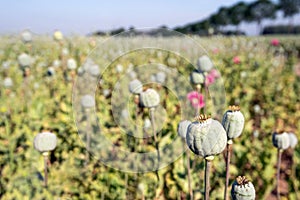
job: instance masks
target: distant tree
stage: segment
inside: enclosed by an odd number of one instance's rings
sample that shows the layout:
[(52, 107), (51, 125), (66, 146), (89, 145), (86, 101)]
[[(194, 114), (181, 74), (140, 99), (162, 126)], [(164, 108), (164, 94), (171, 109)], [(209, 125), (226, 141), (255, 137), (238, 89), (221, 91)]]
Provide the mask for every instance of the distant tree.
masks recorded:
[(299, 11), (299, 4), (300, 0), (279, 0), (279, 2), (278, 9), (282, 11), (285, 18), (290, 18), (290, 22), (289, 23), (291, 27), (293, 23), (293, 18)]
[(272, 1), (268, 0), (258, 0), (254, 2), (249, 4), (246, 12), (245, 13), (245, 20), (249, 22), (256, 22), (259, 31), (260, 33), (262, 29), (261, 24), (264, 19), (275, 19), (276, 17), (276, 13), (277, 7)]
[(216, 14), (211, 16), (210, 21), (211, 23), (216, 25), (220, 27), (220, 29), (225, 26), (230, 24), (231, 23), (230, 21), (229, 12), (229, 8), (225, 7), (220, 7)]
[(232, 25), (236, 26), (236, 30), (238, 31), (239, 30), (239, 26), (241, 22), (245, 20), (245, 14), (247, 11), (248, 5), (246, 3), (242, 2), (238, 2), (238, 3), (234, 5), (228, 9), (228, 16), (230, 20), (229, 20)]

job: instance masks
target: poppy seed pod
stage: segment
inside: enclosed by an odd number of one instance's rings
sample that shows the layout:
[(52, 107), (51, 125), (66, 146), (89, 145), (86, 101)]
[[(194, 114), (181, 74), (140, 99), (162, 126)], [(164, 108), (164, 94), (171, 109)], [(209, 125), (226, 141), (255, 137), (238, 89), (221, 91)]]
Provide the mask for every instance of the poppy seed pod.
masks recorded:
[(9, 88), (13, 86), (13, 82), (11, 78), (10, 77), (6, 77), (3, 81), (3, 84), (5, 88)]
[(98, 77), (100, 74), (100, 70), (98, 65), (94, 64), (88, 67), (88, 71), (91, 76)]
[(83, 97), (82, 95), (81, 102), (82, 107), (86, 108), (90, 108), (95, 106), (95, 100), (93, 96), (89, 95), (84, 95)]
[(144, 92), (140, 93), (140, 99), (141, 103), (144, 107), (151, 108), (158, 106), (160, 102), (160, 98), (158, 93), (153, 89), (148, 89)]
[(182, 121), (178, 124), (177, 131), (179, 136), (184, 139), (186, 138), (186, 137), (188, 126), (192, 123), (188, 120), (184, 120)]
[(161, 84), (164, 84), (166, 79), (166, 74), (163, 72), (158, 72), (155, 77), (156, 81), (157, 82)]
[(48, 67), (47, 71), (47, 75), (50, 76), (54, 76), (55, 75), (55, 71), (54, 67)]
[(202, 71), (207, 72), (209, 71), (213, 68), (213, 64), (210, 59), (207, 55), (203, 55), (205, 56), (202, 56), (199, 58), (197, 63), (199, 71)]
[(255, 200), (255, 189), (252, 183), (250, 181), (249, 182), (245, 176), (238, 176), (232, 186), (231, 195), (233, 200)]
[(63, 36), (62, 32), (61, 32), (57, 30), (57, 31), (54, 32), (53, 36), (54, 40), (59, 41), (63, 40)]
[(189, 125), (187, 131), (186, 140), (187, 144), (191, 151), (197, 155), (204, 157), (213, 156), (219, 154), (225, 149), (227, 142), (227, 138), (226, 133), (222, 125), (219, 121), (212, 119), (204, 115), (201, 115), (196, 118), (197, 120)]
[(196, 71), (192, 72), (190, 76), (190, 80), (192, 83), (193, 84), (204, 84), (205, 78), (203, 74), (204, 73), (194, 72)]
[(290, 139), (289, 135), (285, 132), (279, 133), (275, 132), (274, 134), (273, 132), (272, 140), (273, 144), (276, 148), (285, 150), (285, 149), (289, 148), (290, 144)]
[(222, 124), (224, 128), (226, 131), (228, 139), (232, 139), (236, 138), (240, 136), (243, 130), (245, 121), (243, 114), (240, 111), (240, 110), (239, 106), (231, 106), (230, 105), (229, 110), (226, 111), (223, 117)]
[(290, 141), (290, 146), (291, 148), (295, 148), (298, 142), (298, 139), (294, 133), (288, 133)]
[(28, 54), (24, 53), (23, 53), (19, 55), (17, 59), (18, 59), (18, 62), (21, 67), (27, 67), (31, 65), (32, 63), (32, 59)]
[(77, 68), (77, 62), (72, 58), (71, 58), (67, 60), (67, 67), (69, 70), (73, 70)]
[(54, 150), (56, 148), (57, 140), (56, 135), (54, 133), (48, 132), (43, 132), (38, 134), (37, 134), (35, 138), (34, 139), (34, 145), (35, 149), (39, 151), (40, 152), (46, 152)]
[(137, 79), (133, 80), (129, 83), (129, 91), (133, 94), (138, 94), (142, 93), (143, 89), (143, 86), (141, 82)]
[(21, 33), (21, 38), (24, 43), (28, 43), (32, 41), (32, 35), (30, 31), (28, 30), (26, 30)]

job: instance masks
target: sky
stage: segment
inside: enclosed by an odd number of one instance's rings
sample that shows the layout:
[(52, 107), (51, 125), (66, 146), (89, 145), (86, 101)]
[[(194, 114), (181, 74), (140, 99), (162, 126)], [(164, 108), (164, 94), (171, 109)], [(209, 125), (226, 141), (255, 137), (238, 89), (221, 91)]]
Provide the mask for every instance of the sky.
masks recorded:
[[(100, 0), (39, 0), (8, 0), (0, 2), (1, 11), (0, 12), (0, 34), (15, 34), (20, 32), (25, 29), (29, 29), (36, 34), (50, 34), (57, 29), (66, 34), (81, 34), (85, 35), (92, 32), (100, 30), (109, 30), (121, 27), (128, 28), (132, 26), (138, 28), (153, 27), (153, 28), (165, 25), (171, 28), (193, 22), (201, 20), (207, 17), (211, 14), (217, 11), (220, 6), (230, 6), (237, 2), (236, 0), (215, 0), (211, 1), (197, 0), (146, 0), (108, 0), (104, 1)], [(255, 34), (256, 30), (255, 25), (242, 24), (241, 28), (251, 35)], [(244, 0), (244, 2), (251, 2), (254, 0)], [(294, 21), (300, 20), (298, 15)], [(276, 22), (281, 22), (281, 19)]]

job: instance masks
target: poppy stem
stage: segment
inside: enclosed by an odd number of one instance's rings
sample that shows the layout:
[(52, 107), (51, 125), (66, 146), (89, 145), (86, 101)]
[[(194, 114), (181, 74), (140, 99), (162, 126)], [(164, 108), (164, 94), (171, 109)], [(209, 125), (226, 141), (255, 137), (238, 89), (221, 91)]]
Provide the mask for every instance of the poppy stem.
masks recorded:
[(48, 166), (47, 168), (48, 164), (48, 152), (44, 152), (43, 154), (44, 160), (44, 187), (47, 188), (47, 186), (48, 184), (47, 185), (48, 179), (48, 168), (47, 170)]
[(191, 176), (190, 161), (190, 152), (188, 149), (187, 154), (187, 163), (188, 179), (188, 187), (189, 191), (190, 199), (193, 200), (193, 193), (191, 180)]
[(214, 156), (209, 156), (205, 158), (206, 165), (205, 166), (205, 200), (209, 200), (210, 192), (210, 181), (209, 177), (211, 165), (211, 162), (214, 158)]
[(229, 178), (230, 174), (229, 171), (230, 165), (230, 161), (232, 146), (232, 140), (228, 140), (227, 145), (226, 163), (226, 181), (225, 186), (224, 199), (227, 200), (228, 200), (228, 194)]
[(160, 160), (160, 153), (159, 149), (157, 136), (156, 133), (155, 120), (154, 111), (155, 113), (155, 108), (150, 108), (150, 114), (152, 129), (154, 137), (155, 145), (157, 152), (157, 166), (156, 173), (158, 181), (159, 181), (158, 168), (159, 168)]
[(280, 189), (279, 185), (280, 177), (280, 172), (281, 162), (282, 150), (280, 149), (278, 149), (277, 154), (277, 177), (276, 175), (277, 182), (276, 189), (277, 199), (280, 200)]

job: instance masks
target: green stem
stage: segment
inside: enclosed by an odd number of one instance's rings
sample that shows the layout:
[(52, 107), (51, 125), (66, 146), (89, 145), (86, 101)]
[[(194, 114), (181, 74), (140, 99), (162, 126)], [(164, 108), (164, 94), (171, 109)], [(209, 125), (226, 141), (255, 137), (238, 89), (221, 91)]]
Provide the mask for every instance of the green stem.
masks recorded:
[(155, 120), (154, 113), (155, 109), (154, 108), (150, 108), (150, 114), (152, 129), (154, 137), (156, 150), (157, 150), (157, 166), (156, 173), (158, 181), (159, 181), (159, 177), (158, 172), (160, 161), (160, 153), (159, 149), (157, 136), (156, 133)]
[(209, 200), (210, 192), (210, 181), (209, 177), (211, 165), (211, 161), (212, 161), (214, 157), (213, 156), (209, 156), (205, 158), (206, 165), (205, 166), (205, 200)]
[(44, 187), (47, 188), (48, 184), (48, 172), (47, 168), (48, 164), (48, 152), (44, 152), (43, 154), (44, 160)]

